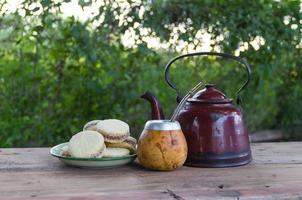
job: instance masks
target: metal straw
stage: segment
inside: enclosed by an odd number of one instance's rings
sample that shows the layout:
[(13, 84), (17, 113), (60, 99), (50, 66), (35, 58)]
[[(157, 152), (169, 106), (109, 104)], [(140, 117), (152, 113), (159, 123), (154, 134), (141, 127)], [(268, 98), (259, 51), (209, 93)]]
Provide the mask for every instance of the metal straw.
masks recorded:
[(203, 84), (204, 86), (203, 82), (199, 82), (196, 86), (191, 89), (182, 99), (176, 108), (170, 120), (170, 121), (174, 121), (176, 117), (179, 113), (180, 110), (183, 106), (187, 99), (193, 95)]

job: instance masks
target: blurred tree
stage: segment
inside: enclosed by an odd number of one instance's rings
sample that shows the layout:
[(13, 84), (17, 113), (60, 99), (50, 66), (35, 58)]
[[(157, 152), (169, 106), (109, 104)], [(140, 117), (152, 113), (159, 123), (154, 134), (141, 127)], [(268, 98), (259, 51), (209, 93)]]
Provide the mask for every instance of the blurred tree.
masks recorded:
[[(209, 44), (209, 51), (219, 51), (246, 57), (252, 67), (253, 73), (252, 81), (244, 95), (244, 107), (250, 131), (267, 128), (301, 128), (302, 87), (301, 68), (301, 10), (299, 1), (185, 1), (178, 0), (144, 1), (78, 1), (77, 5), (81, 6), (83, 16), (93, 7), (95, 11), (86, 20), (72, 16), (65, 16), (63, 6), (72, 11), (75, 1), (25, 0), (16, 9), (11, 11), (6, 0), (0, 3), (0, 128), (0, 146), (54, 145), (59, 142), (68, 140), (71, 135), (80, 130), (86, 121), (98, 118), (119, 118), (130, 123), (133, 135), (138, 135), (147, 117), (149, 105), (138, 98), (146, 89), (154, 92), (161, 100), (166, 113), (171, 113), (176, 105), (174, 92), (168, 88), (163, 79), (163, 71), (165, 63), (174, 56), (184, 52), (202, 50)], [(184, 93), (201, 79), (215, 84), (233, 98), (236, 91), (246, 76), (238, 64), (210, 57), (179, 61), (172, 69), (173, 79)]]

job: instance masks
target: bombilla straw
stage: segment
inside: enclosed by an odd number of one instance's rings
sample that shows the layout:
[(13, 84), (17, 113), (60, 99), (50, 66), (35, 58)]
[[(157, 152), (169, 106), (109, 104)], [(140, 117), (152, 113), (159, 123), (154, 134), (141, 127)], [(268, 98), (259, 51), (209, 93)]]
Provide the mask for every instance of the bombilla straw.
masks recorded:
[(187, 99), (193, 95), (203, 84), (204, 86), (203, 82), (200, 82), (190, 90), (182, 99), (176, 108), (170, 120), (171, 121), (175, 121), (176, 116), (179, 114), (180, 110), (183, 106)]

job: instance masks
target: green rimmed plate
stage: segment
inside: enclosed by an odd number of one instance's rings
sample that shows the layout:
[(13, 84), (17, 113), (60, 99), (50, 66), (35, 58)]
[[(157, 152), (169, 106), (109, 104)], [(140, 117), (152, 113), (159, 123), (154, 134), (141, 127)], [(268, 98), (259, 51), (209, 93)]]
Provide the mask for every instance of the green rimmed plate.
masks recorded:
[(55, 157), (59, 158), (59, 160), (68, 165), (78, 167), (86, 167), (103, 168), (107, 168), (120, 166), (128, 164), (134, 161), (136, 157), (136, 154), (120, 157), (113, 157), (93, 158), (82, 158), (66, 156), (62, 155), (64, 147), (69, 143), (62, 143), (51, 148), (50, 150), (50, 154)]

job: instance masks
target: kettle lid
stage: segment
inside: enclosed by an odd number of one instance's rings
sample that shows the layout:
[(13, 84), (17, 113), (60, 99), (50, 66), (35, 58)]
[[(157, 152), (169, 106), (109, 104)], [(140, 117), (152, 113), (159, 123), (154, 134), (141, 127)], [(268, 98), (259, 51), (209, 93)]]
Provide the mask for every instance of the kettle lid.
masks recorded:
[(227, 98), (225, 94), (224, 94), (220, 91), (213, 86), (215, 85), (207, 84), (204, 88), (196, 93), (193, 97), (188, 99), (189, 102), (193, 102), (208, 103), (220, 103), (218, 104), (225, 103), (231, 103), (232, 101), (232, 100)]

